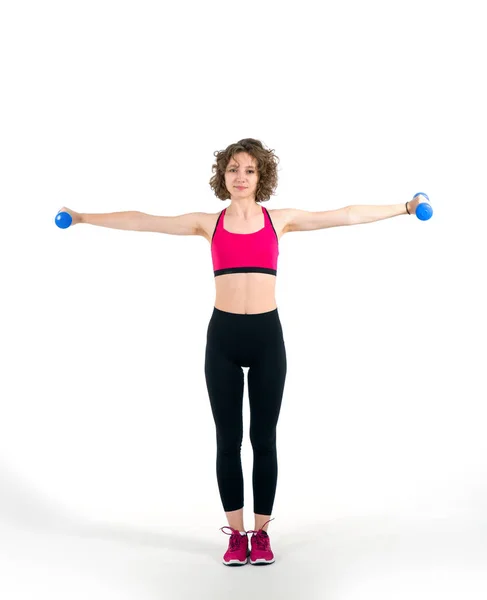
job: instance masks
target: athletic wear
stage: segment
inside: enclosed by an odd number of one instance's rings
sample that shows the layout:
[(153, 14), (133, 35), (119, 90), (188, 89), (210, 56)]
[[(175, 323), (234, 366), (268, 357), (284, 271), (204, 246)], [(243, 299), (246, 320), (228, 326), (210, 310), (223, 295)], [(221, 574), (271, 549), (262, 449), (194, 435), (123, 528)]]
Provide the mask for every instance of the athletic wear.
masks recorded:
[(250, 408), (250, 438), (253, 449), (253, 486), (254, 514), (272, 515), (278, 475), (276, 440), (276, 430), (284, 389), (287, 368), (286, 353), (281, 324), (277, 308), (269, 312), (253, 314), (241, 314), (222, 311), (215, 307), (208, 326), (205, 362), (205, 376), (212, 411), (216, 427), (217, 456), (216, 461), (217, 479), (224, 512), (240, 510), (244, 505), (244, 490), (241, 457), (241, 448), (243, 437), (243, 411), (244, 373), (242, 367), (248, 367), (248, 392)]
[[(229, 536), (230, 534), (230, 538), (228, 548), (223, 557), (223, 563), (227, 566), (242, 566), (246, 564), (250, 553), (248, 546), (248, 538), (246, 533), (242, 534), (231, 527), (226, 526), (219, 529)], [(232, 533), (223, 530), (228, 528)]]
[(261, 207), (264, 214), (265, 226), (261, 229), (251, 234), (240, 234), (227, 231), (224, 227), (224, 220), (226, 208), (219, 215), (212, 238), (211, 248), (214, 276), (230, 273), (238, 273), (251, 272), (266, 273), (276, 276), (279, 252), (278, 237), (267, 209)]
[[(265, 565), (275, 563), (275, 558), (270, 545), (270, 539), (266, 531), (261, 528), (259, 531), (250, 530), (246, 533), (252, 533), (252, 536), (250, 540), (251, 546), (249, 561), (251, 565)], [(271, 519), (263, 525), (263, 527), (272, 520)]]

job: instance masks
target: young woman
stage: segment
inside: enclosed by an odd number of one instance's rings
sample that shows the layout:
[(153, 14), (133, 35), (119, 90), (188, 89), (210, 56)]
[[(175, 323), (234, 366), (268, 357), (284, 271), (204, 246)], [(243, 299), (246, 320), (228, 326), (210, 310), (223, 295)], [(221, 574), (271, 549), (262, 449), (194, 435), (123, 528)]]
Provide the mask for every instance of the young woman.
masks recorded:
[[(73, 224), (83, 223), (119, 229), (156, 232), (178, 235), (200, 235), (207, 239), (211, 248), (216, 290), (215, 306), (208, 326), (205, 362), (205, 375), (211, 408), (216, 428), (217, 449), (216, 468), (219, 491), (228, 524), (220, 530), (230, 529), (230, 541), (222, 562), (228, 566), (238, 566), (248, 563), (259, 565), (269, 564), (275, 561), (267, 531), (275, 497), (278, 471), (276, 441), (276, 430), (283, 394), (287, 369), (285, 345), (275, 297), (275, 289), (280, 239), (285, 233), (372, 222), (404, 214), (414, 214), (421, 197), (405, 203), (383, 206), (352, 205), (335, 210), (312, 212), (291, 208), (268, 210), (260, 204), (267, 201), (277, 188), (277, 166), (279, 159), (258, 140), (247, 138), (214, 153), (216, 161), (212, 168), (214, 174), (209, 183), (217, 197), (222, 201), (230, 199), (230, 206), (217, 213), (198, 212), (166, 217), (131, 211), (105, 214), (80, 214), (65, 208), (60, 210), (71, 213)], [(248, 390), (250, 409), (250, 437), (254, 455), (253, 472), (254, 530), (245, 531), (243, 518), (244, 490), (240, 451), (243, 435), (242, 411), (244, 380), (243, 367), (248, 367)], [(249, 551), (247, 533), (252, 533)]]

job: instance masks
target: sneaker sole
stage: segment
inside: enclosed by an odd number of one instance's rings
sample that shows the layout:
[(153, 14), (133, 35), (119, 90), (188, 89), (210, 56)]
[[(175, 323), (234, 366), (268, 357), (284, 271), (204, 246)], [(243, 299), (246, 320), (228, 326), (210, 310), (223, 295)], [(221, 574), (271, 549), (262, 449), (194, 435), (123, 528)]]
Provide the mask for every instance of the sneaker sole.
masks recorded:
[(252, 560), (249, 561), (251, 565), (258, 566), (260, 566), (272, 564), (275, 562), (275, 559), (270, 560), (270, 561), (263, 559), (257, 559), (256, 561), (252, 561)]
[(246, 565), (248, 561), (246, 560), (243, 562), (237, 560), (233, 560), (229, 562), (226, 562), (222, 561), (222, 564), (226, 565), (224, 566), (235, 567), (240, 567)]

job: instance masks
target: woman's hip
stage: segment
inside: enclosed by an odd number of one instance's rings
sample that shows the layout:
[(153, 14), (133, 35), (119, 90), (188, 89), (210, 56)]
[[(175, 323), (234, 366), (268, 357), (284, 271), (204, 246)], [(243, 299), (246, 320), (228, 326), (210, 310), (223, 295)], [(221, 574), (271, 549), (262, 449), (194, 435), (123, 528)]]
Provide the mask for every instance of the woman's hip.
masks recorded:
[(272, 351), (272, 347), (284, 346), (283, 331), (277, 308), (269, 312), (250, 314), (231, 313), (219, 310), (215, 306), (208, 325), (207, 336), (207, 346), (227, 355), (245, 357), (248, 361), (255, 353), (264, 352), (268, 349)]

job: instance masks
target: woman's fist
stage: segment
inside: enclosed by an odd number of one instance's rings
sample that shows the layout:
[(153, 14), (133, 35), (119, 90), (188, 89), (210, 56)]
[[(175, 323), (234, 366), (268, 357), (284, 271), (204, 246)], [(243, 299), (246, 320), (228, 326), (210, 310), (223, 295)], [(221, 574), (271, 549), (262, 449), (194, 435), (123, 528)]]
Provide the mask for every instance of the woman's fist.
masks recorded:
[(412, 215), (416, 214), (416, 210), (419, 204), (421, 204), (425, 202), (429, 203), (429, 201), (427, 197), (421, 194), (418, 194), (411, 200), (407, 202), (407, 206), (410, 214)]
[(57, 212), (65, 212), (69, 214), (72, 218), (72, 225), (76, 224), (81, 223), (81, 214), (74, 211), (65, 207), (63, 207)]

